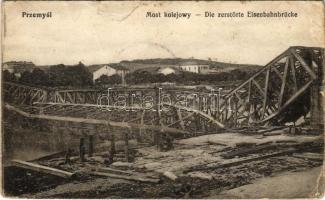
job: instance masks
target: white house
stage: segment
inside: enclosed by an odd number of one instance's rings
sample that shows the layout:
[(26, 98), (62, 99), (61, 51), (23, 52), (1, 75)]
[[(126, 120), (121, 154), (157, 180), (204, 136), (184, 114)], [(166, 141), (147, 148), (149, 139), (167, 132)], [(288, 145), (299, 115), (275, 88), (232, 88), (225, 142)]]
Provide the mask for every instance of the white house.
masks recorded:
[(92, 73), (93, 77), (93, 81), (94, 81), (103, 75), (110, 76), (117, 74), (118, 75), (122, 77), (122, 81), (124, 84), (124, 78), (127, 73), (129, 73), (129, 70), (122, 66), (119, 66), (103, 64), (104, 65), (92, 65), (88, 67), (88, 70)]
[(171, 74), (175, 74), (176, 72), (176, 70), (174, 68), (170, 67), (160, 67), (158, 71), (158, 73), (160, 73), (166, 75)]
[(21, 74), (25, 71), (27, 71), (32, 72), (36, 67), (33, 62), (17, 61), (9, 61), (11, 62), (7, 62), (3, 63), (2, 68), (3, 72), (4, 70), (8, 70), (11, 73), (15, 73), (13, 74), (17, 77), (21, 77)]
[(178, 66), (181, 70), (190, 72), (195, 73), (205, 74), (209, 72), (209, 65), (200, 65), (194, 62), (184, 62), (186, 63), (182, 63)]

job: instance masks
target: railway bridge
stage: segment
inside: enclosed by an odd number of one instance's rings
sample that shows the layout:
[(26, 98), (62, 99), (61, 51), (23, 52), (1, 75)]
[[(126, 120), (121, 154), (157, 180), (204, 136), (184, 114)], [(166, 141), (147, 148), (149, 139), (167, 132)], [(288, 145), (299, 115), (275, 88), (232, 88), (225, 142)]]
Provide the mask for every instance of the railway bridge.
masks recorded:
[(279, 124), (292, 120), (293, 121), (310, 113), (313, 125), (322, 125), (321, 93), (324, 84), (323, 80), (324, 60), (324, 49), (320, 48), (295, 46), (288, 49), (275, 58), (237, 87), (227, 93), (217, 88), (210, 91), (187, 90), (159, 88), (131, 88), (83, 89), (68, 89), (62, 90), (27, 86), (15, 83), (4, 82), (4, 106), (6, 110), (14, 112), (26, 118), (55, 121), (100, 125), (138, 130), (140, 133), (147, 130), (177, 135), (190, 136), (215, 132), (222, 129), (237, 127), (263, 125), (268, 123)]

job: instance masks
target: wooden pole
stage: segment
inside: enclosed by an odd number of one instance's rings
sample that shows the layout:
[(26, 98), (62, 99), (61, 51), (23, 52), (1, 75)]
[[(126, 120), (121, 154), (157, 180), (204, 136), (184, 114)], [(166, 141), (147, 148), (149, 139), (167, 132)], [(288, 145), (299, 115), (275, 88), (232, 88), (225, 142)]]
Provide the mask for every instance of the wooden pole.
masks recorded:
[(129, 162), (129, 146), (128, 139), (129, 141), (128, 135), (128, 131), (129, 131), (128, 129), (125, 133), (124, 137), (125, 147), (125, 158), (126, 162)]
[(49, 167), (33, 163), (19, 160), (12, 160), (11, 163), (15, 166), (21, 168), (32, 170), (38, 172), (40, 172), (57, 176), (65, 178), (69, 178), (73, 176), (73, 173), (72, 173), (65, 171)]
[(110, 134), (111, 145), (110, 148), (110, 158), (111, 162), (113, 162), (115, 151), (116, 153), (115, 146), (115, 135), (113, 130)]
[(93, 135), (89, 135), (89, 146), (88, 153), (89, 157), (92, 157), (94, 149), (94, 139)]
[(80, 138), (80, 142), (79, 149), (80, 158), (81, 162), (84, 162), (85, 160), (85, 149), (84, 142), (84, 138)]

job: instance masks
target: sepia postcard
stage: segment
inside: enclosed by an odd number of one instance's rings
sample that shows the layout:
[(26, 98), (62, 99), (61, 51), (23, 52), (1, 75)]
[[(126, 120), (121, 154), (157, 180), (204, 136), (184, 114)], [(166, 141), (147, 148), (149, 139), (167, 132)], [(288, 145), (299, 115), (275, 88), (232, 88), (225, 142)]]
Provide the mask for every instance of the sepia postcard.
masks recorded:
[(1, 192), (3, 198), (64, 199), (176, 199), (180, 198), (187, 199), (321, 199), (324, 195), (324, 83), (325, 9), (323, 1), (64, 1), (1, 1)]

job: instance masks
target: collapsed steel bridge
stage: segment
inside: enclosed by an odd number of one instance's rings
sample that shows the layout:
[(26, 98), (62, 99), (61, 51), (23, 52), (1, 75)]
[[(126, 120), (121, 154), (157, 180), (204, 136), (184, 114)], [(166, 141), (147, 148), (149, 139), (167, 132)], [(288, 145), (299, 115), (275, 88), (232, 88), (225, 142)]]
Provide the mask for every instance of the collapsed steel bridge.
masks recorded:
[[(290, 47), (229, 93), (216, 95), (209, 92), (188, 91), (173, 89), (149, 88), (118, 88), (110, 90), (110, 95), (105, 96), (108, 91), (99, 89), (57, 90), (45, 88), (32, 87), (15, 83), (4, 82), (4, 101), (5, 109), (9, 110), (28, 118), (62, 121), (69, 121), (79, 123), (104, 124), (115, 127), (136, 128), (140, 130), (147, 129), (171, 133), (195, 135), (204, 132), (216, 132), (221, 129), (226, 128), (257, 125), (261, 125), (272, 122), (281, 122), (288, 111), (293, 108), (295, 102), (307, 99), (313, 101), (303, 108), (321, 123), (322, 114), (319, 110), (321, 103), (320, 93), (323, 86), (324, 54), (324, 49), (311, 47)], [(151, 109), (141, 106), (142, 102), (138, 102), (134, 96), (144, 98), (151, 95)], [(122, 94), (126, 98), (124, 105), (110, 105), (109, 102), (118, 102)], [(175, 103), (180, 96), (185, 96), (188, 101)], [(162, 102), (159, 96), (170, 99), (170, 103)], [(160, 109), (168, 105), (168, 110)], [(306, 113), (299, 114), (304, 116)]]

